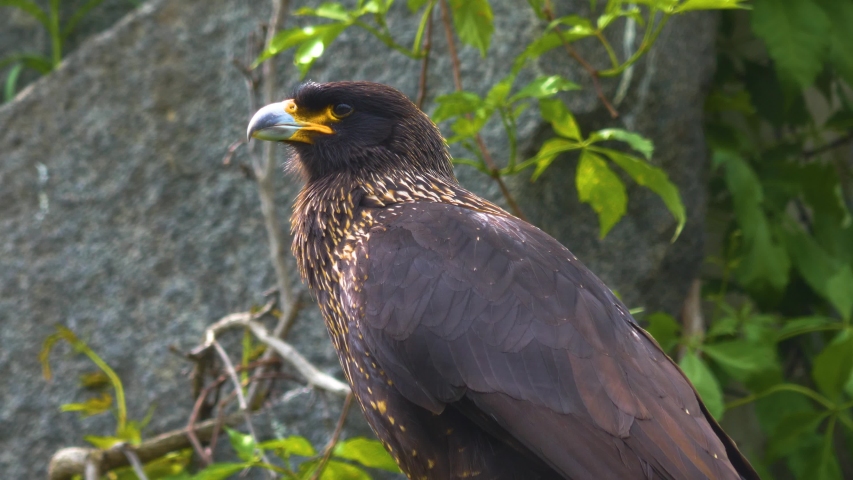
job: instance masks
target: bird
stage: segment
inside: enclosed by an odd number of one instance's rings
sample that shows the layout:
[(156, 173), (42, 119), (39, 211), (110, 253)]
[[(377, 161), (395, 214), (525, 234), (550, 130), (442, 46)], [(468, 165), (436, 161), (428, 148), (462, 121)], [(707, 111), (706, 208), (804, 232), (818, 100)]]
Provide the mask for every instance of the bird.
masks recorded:
[(397, 88), (370, 82), (303, 83), (288, 99), (262, 107), (249, 121), (247, 137), (290, 145), (287, 169), (304, 182), (291, 211), (292, 249), (300, 274), (316, 299), (348, 383), (371, 428), (407, 477), (416, 480), (497, 479), (758, 479), (755, 470), (707, 410), (691, 383), (608, 287), (559, 242), (541, 230), (464, 188), (455, 177), (447, 144), (436, 125)]

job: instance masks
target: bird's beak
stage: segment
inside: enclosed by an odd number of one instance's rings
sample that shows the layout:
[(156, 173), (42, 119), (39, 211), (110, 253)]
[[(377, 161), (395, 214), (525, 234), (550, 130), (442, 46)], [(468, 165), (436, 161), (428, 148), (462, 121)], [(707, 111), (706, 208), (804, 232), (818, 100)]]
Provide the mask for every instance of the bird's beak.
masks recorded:
[(260, 109), (251, 119), (248, 126), (247, 139), (255, 138), (261, 140), (313, 143), (313, 133), (319, 133), (330, 134), (334, 132), (330, 126), (317, 122), (322, 118), (303, 118), (299, 113), (292, 99), (268, 105)]

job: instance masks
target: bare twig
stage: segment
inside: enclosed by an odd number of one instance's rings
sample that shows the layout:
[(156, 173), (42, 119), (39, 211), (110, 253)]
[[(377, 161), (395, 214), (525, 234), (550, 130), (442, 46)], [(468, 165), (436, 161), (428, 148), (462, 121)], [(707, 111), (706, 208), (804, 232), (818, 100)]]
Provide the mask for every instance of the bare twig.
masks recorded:
[(802, 152), (802, 156), (806, 159), (816, 156), (839, 147), (844, 145), (853, 141), (853, 131), (817, 148), (810, 150)]
[(423, 56), (419, 80), (419, 86), (417, 99), (416, 103), (419, 109), (422, 109), (427, 93), (427, 78), (430, 56), (432, 40), (432, 12), (430, 12), (427, 22), (425, 35), (423, 40), (422, 49)]
[(238, 148), (247, 142), (243, 139), (239, 139), (231, 144), (228, 148), (227, 152), (222, 161), (223, 165), (230, 165), (232, 159), (235, 153)]
[[(244, 416), (249, 434), (257, 445), (259, 441), (251, 420), (251, 415), (242, 388), (242, 384), (228, 355), (219, 343), (214, 339), (211, 344), (219, 355), (234, 385), (234, 391), (237, 395), (239, 407)], [(260, 450), (262, 460), (268, 464), (270, 463), (264, 451)]]
[(353, 395), (350, 391), (345, 398), (341, 413), (338, 420), (336, 427), (330, 440), (324, 449), (324, 452), (320, 462), (311, 479), (312, 480), (318, 480), (330, 458), (339, 439), (343, 429), (345, 421), (350, 409), (353, 397)]
[[(589, 73), (592, 78), (596, 94), (610, 114), (612, 118), (617, 118), (619, 114), (605, 96), (600, 83), (599, 72), (588, 62), (581, 56), (566, 38), (562, 30), (560, 25), (555, 25), (554, 30), (569, 55), (575, 60)], [(549, 22), (553, 22), (555, 17), (551, 7), (550, 2), (546, 2), (543, 10)]]
[[(500, 174), (500, 170), (494, 161), (483, 140), (481, 135), (477, 132), (475, 139), (477, 145), (489, 170), (491, 176), (498, 185), (507, 203), (514, 215), (523, 220), (527, 221), (527, 219), (507, 187)], [(446, 0), (440, 0), (441, 18), (443, 23), (449, 51), (451, 58), (453, 75), (455, 87), (457, 91), (462, 91), (463, 87), (461, 77), (461, 65), (456, 48), (449, 16), (449, 7)]]
[(124, 454), (131, 466), (134, 472), (139, 480), (148, 480), (148, 478), (144, 471), (143, 467), (138, 457), (134, 451), (131, 446), (126, 443), (122, 445), (122, 450)]
[(453, 66), (453, 76), (455, 88), (459, 91), (463, 90), (461, 75), (461, 70), (458, 55), (453, 37), (453, 31), (449, 14), (449, 7), (447, 4), (447, 0), (440, 0), (440, 8), (441, 18), (444, 28), (447, 40), (449, 53), (450, 53)]
[[(705, 323), (701, 308), (701, 280), (697, 278), (692, 281), (682, 308), (682, 315), (683, 333), (685, 338), (691, 338), (705, 335)], [(687, 353), (686, 346), (682, 345), (679, 349), (678, 355), (680, 359)]]
[[(55, 453), (51, 459), (49, 469), (49, 480), (70, 480), (74, 475), (85, 474), (88, 468), (96, 474), (102, 471), (106, 472), (116, 468), (129, 465), (129, 461), (121, 449), (121, 444), (106, 450), (91, 448), (72, 447), (63, 449)], [(134, 449), (140, 462), (144, 463), (162, 457), (168, 453), (186, 448), (191, 446), (187, 436), (188, 430), (184, 429), (170, 431), (148, 440), (144, 441)], [(195, 426), (194, 433), (203, 441), (209, 440), (214, 427), (215, 420), (208, 420)], [(236, 413), (225, 417), (224, 424), (233, 425), (239, 422), (243, 417)], [(100, 479), (99, 475), (92, 477), (83, 477), (88, 478)]]
[(219, 332), (232, 328), (243, 327), (248, 327), (259, 341), (266, 344), (285, 360), (292, 365), (308, 384), (340, 395), (347, 394), (350, 390), (346, 384), (320, 371), (295, 349), (286, 342), (268, 333), (266, 327), (253, 319), (253, 315), (247, 312), (230, 314), (224, 317), (207, 329), (205, 345), (211, 345)]

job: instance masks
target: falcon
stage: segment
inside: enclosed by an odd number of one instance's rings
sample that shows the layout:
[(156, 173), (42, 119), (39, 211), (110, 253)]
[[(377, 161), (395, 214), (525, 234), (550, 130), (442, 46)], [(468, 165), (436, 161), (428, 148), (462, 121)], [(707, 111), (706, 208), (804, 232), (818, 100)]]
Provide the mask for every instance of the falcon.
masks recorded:
[(448, 148), (436, 125), (403, 94), (390, 86), (365, 82), (304, 83), (291, 98), (259, 109), (248, 125), (249, 138), (287, 143), (291, 148), (290, 166), (305, 180), (292, 212), (293, 251), (302, 277), (316, 297), (344, 373), (369, 424), (405, 474), (412, 479), (757, 479), (757, 474), (708, 411), (686, 377), (649, 334), (640, 327), (619, 299), (563, 245), (541, 230), (468, 191), (455, 178)]

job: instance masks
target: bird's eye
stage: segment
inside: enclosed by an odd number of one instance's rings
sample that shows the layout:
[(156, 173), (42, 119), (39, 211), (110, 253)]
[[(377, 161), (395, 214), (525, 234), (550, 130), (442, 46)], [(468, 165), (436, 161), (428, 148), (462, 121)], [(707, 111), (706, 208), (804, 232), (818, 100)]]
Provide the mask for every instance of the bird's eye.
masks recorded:
[(345, 117), (352, 113), (353, 107), (347, 104), (341, 103), (334, 106), (332, 110), (335, 116), (339, 118)]

